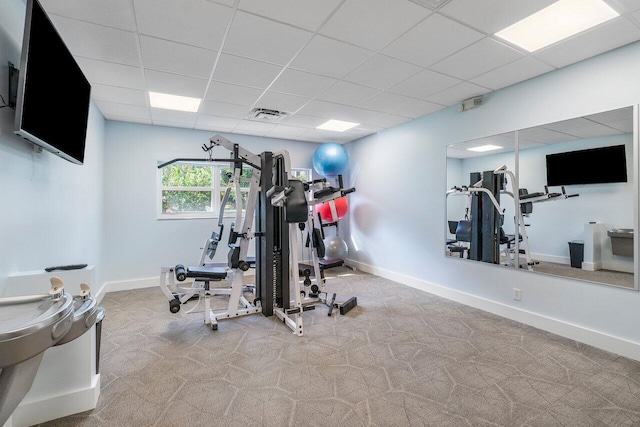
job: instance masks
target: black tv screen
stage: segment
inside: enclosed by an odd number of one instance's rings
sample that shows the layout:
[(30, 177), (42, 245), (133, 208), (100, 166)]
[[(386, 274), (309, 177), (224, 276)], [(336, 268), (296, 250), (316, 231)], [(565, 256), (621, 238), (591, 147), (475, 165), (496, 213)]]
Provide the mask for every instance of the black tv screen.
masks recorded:
[(616, 145), (591, 149), (546, 155), (547, 186), (589, 184), (627, 182), (627, 165), (624, 145)]
[(16, 108), (15, 133), (35, 144), (65, 159), (77, 164), (83, 164), (90, 99), (91, 86), (42, 7), (37, 0), (28, 0), (19, 77), (18, 95)]

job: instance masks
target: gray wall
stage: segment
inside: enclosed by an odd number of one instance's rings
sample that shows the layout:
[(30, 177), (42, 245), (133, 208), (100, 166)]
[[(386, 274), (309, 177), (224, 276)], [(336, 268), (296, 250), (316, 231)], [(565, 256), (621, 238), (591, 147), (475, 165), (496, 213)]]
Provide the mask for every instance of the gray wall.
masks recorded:
[[(639, 292), (526, 272), (514, 271), (486, 264), (446, 258), (443, 254), (445, 211), (446, 170), (445, 147), (450, 144), (627, 106), (640, 102), (640, 43), (635, 43), (599, 56), (486, 95), (483, 107), (460, 113), (455, 106), (425, 117), (349, 144), (351, 183), (359, 189), (352, 195), (349, 229), (350, 258), (357, 264), (373, 267), (417, 282), (440, 286), (446, 290), (462, 293), (504, 308), (506, 313), (514, 313), (514, 308), (581, 328), (640, 344)], [(522, 289), (523, 301), (512, 300), (512, 289), (515, 285)]]
[[(102, 245), (103, 199), (103, 163), (104, 119), (93, 103), (89, 118), (85, 163), (80, 167), (47, 152), (35, 153), (31, 144), (14, 135), (13, 131), (15, 111), (10, 108), (0, 108), (0, 186), (2, 198), (0, 216), (0, 284), (9, 275), (26, 271), (39, 270), (52, 265), (83, 263), (97, 265), (96, 279), (100, 281)], [(21, 0), (3, 0), (0, 4), (0, 94), (8, 101), (8, 61), (19, 66), (24, 22), (25, 6)], [(51, 100), (51, 107), (56, 109), (55, 100)]]
[[(217, 230), (217, 219), (157, 220), (157, 162), (178, 158), (202, 158), (207, 157), (201, 148), (216, 132), (211, 132), (111, 121), (107, 121), (106, 130), (105, 171), (107, 178), (105, 194), (105, 256), (106, 282), (126, 281), (159, 277), (161, 266), (196, 263), (200, 256), (202, 246), (213, 230)], [(254, 153), (285, 150), (289, 151), (293, 168), (312, 168), (312, 155), (318, 144), (241, 135), (220, 134)], [(220, 245), (213, 261), (224, 262), (228, 251), (225, 245)], [(229, 151), (217, 146), (214, 158), (229, 158)], [(226, 219), (225, 224), (225, 240), (229, 225), (233, 219)]]

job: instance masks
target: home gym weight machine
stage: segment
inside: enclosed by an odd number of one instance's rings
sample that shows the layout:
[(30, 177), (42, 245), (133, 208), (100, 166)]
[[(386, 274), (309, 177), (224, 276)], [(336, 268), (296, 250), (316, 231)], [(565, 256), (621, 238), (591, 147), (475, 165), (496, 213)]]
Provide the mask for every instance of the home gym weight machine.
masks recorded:
[[(551, 193), (546, 185), (543, 192), (530, 193), (524, 188), (519, 188), (516, 176), (504, 165), (492, 171), (474, 172), (470, 174), (471, 186), (455, 187), (447, 191), (447, 195), (464, 195), (469, 197), (470, 223), (471, 231), (470, 242), (467, 258), (497, 264), (501, 261), (501, 251), (505, 257), (505, 265), (510, 266), (513, 259), (515, 268), (520, 268), (520, 255), (524, 255), (526, 268), (530, 270), (539, 262), (532, 259), (526, 227), (525, 220), (533, 211), (533, 204), (570, 198), (579, 196), (579, 194), (566, 194), (565, 188), (561, 187), (561, 193), (555, 192)], [(512, 236), (505, 234), (502, 228), (505, 210), (500, 206), (500, 194), (505, 194), (513, 198), (516, 213), (514, 217), (515, 232)], [(506, 185), (510, 180), (512, 191), (506, 190)], [(504, 249), (500, 250), (502, 244)]]
[[(181, 304), (196, 295), (205, 297), (205, 323), (216, 329), (218, 320), (226, 319), (261, 312), (266, 316), (277, 315), (296, 335), (303, 335), (302, 313), (314, 309), (315, 305), (303, 301), (298, 268), (290, 268), (298, 265), (298, 254), (296, 232), (299, 223), (306, 223), (309, 219), (309, 207), (305, 192), (305, 183), (292, 178), (288, 152), (265, 152), (255, 155), (219, 135), (215, 135), (202, 149), (210, 155), (205, 159), (179, 158), (162, 164), (157, 167), (162, 168), (176, 162), (228, 162), (234, 166), (233, 182), (236, 188), (236, 224), (242, 224), (238, 231), (233, 224), (230, 231), (229, 245), (230, 249), (226, 266), (206, 265), (185, 268), (181, 265), (162, 268), (161, 287), (169, 302), (171, 312), (179, 312)], [(251, 266), (247, 254), (251, 239), (255, 239), (256, 249), (255, 266), (256, 270), (255, 285), (249, 288), (255, 296), (252, 303), (243, 295), (248, 288), (243, 285), (243, 274)], [(252, 167), (252, 173), (244, 219), (242, 215), (239, 180), (243, 165)], [(229, 295), (227, 309), (222, 312), (211, 310), (208, 301), (213, 295)], [(231, 287), (223, 291), (209, 286), (210, 282), (224, 280), (229, 275), (233, 281)], [(219, 146), (231, 151), (231, 157), (226, 159), (213, 159), (213, 149)], [(175, 283), (189, 278), (195, 281), (188, 287), (181, 287)], [(205, 286), (193, 286), (199, 281)], [(222, 225), (217, 238), (218, 242), (222, 231)], [(217, 240), (215, 232), (210, 240)]]
[[(333, 294), (330, 302), (328, 298), (328, 294), (325, 289), (326, 279), (324, 273), (325, 269), (341, 266), (345, 262), (341, 259), (332, 259), (324, 260), (323, 226), (332, 224), (323, 224), (320, 214), (315, 217), (313, 208), (323, 203), (328, 203), (356, 191), (355, 188), (344, 189), (341, 175), (338, 181), (338, 187), (331, 186), (325, 178), (316, 180), (303, 184), (307, 194), (308, 205), (312, 209), (308, 209), (308, 216), (306, 224), (300, 222), (299, 227), (303, 232), (302, 240), (310, 250), (310, 264), (302, 263), (298, 264), (299, 275), (304, 276), (304, 286), (309, 291), (303, 291), (303, 305), (321, 303), (329, 307), (328, 316), (331, 316), (334, 308), (338, 308), (341, 315), (345, 314), (357, 305), (357, 298), (354, 296), (343, 302), (336, 302), (336, 293)], [(316, 219), (319, 226), (316, 228)], [(334, 211), (334, 217), (338, 215)], [(313, 274), (314, 280), (310, 280)]]

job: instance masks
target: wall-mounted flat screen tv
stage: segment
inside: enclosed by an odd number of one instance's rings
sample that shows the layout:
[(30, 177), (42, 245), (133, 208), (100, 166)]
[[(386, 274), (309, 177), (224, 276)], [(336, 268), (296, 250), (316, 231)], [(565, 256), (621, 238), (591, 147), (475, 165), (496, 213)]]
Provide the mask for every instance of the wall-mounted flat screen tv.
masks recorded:
[(618, 145), (546, 155), (547, 186), (610, 183), (627, 182), (627, 165), (624, 145)]
[(15, 124), (14, 132), (31, 142), (73, 163), (83, 164), (84, 159), (91, 86), (42, 7), (37, 0), (27, 0), (26, 16), (19, 77)]

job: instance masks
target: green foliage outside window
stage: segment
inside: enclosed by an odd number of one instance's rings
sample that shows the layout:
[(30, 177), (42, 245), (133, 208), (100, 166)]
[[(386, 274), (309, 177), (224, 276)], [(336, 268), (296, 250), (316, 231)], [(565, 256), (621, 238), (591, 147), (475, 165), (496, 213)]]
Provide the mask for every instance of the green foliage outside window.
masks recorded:
[[(192, 212), (210, 212), (212, 209), (212, 191), (174, 190), (162, 190), (162, 213), (169, 213)], [(212, 168), (209, 166), (202, 166), (183, 164), (175, 164), (164, 168), (162, 171), (162, 187), (207, 187), (212, 188)]]
[[(162, 214), (187, 213), (201, 213), (218, 212), (226, 189), (229, 185), (233, 170), (229, 166), (221, 165), (205, 165), (179, 164), (170, 165), (162, 169), (161, 178)], [(246, 209), (250, 183), (253, 172), (253, 168), (243, 168), (240, 181), (242, 204), (242, 209)], [(225, 207), (225, 211), (236, 211), (236, 201), (235, 186), (232, 186), (232, 191)], [(305, 181), (310, 179), (310, 171), (303, 169), (297, 169), (293, 171), (295, 178)], [(214, 200), (215, 193), (218, 192), (218, 200)]]

